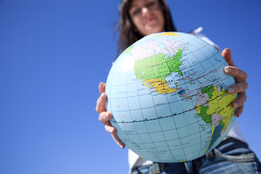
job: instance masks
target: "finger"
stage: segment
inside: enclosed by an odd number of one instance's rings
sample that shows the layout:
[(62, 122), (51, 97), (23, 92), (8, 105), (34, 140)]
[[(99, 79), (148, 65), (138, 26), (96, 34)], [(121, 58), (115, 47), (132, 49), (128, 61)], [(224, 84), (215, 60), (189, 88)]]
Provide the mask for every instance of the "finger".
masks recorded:
[(225, 73), (226, 73), (233, 76), (233, 77), (237, 79), (238, 82), (245, 81), (246, 81), (247, 77), (247, 74), (245, 72), (238, 68), (234, 66), (226, 66), (224, 69)]
[(106, 84), (102, 82), (99, 84), (99, 88), (100, 94), (105, 93)]
[(101, 112), (99, 116), (99, 121), (103, 123), (109, 122), (109, 121), (112, 117), (112, 113), (108, 112)]
[(104, 93), (103, 92), (99, 98), (98, 98), (96, 106), (96, 112), (100, 113), (106, 111), (106, 107), (105, 104), (107, 99), (107, 95)]
[(108, 133), (113, 134), (117, 133), (116, 132), (116, 129), (113, 127), (109, 121), (108, 120), (105, 124), (105, 129)]
[(242, 114), (244, 107), (244, 105), (240, 106), (237, 110), (236, 109), (235, 116), (238, 117)]
[(222, 55), (226, 60), (229, 65), (232, 66), (234, 65), (234, 63), (232, 59), (232, 55), (230, 49), (227, 48), (222, 51)]
[(125, 145), (120, 139), (117, 135), (116, 132), (117, 132), (115, 128), (111, 126), (111, 125), (110, 121), (108, 125), (107, 123), (105, 126), (106, 131), (110, 133), (112, 136), (115, 142), (123, 149), (125, 148)]
[(238, 83), (237, 83), (234, 85), (228, 87), (227, 91), (229, 94), (238, 93), (239, 93), (243, 92), (245, 94), (246, 89), (247, 91), (248, 85), (246, 82), (240, 82)]
[(120, 139), (117, 135), (118, 134), (112, 134), (112, 136), (115, 142), (123, 149), (125, 148), (125, 145)]
[(244, 92), (242, 92), (238, 94), (238, 98), (232, 102), (232, 107), (235, 109), (240, 107), (243, 106), (246, 101), (246, 93)]

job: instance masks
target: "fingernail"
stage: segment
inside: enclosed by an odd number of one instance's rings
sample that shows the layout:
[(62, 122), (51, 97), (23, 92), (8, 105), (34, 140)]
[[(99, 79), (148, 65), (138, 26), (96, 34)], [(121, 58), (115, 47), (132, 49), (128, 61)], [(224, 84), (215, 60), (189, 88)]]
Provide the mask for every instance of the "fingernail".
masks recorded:
[(113, 129), (112, 130), (111, 128), (110, 133), (113, 134)]
[(241, 117), (239, 116), (243, 113), (239, 113), (237, 117)]
[(239, 103), (237, 102), (234, 103), (234, 108), (237, 108), (239, 105)]
[(107, 112), (105, 117), (109, 120), (110, 118), (108, 113)]
[(102, 101), (105, 97), (105, 94), (103, 93), (101, 96)]
[(235, 88), (233, 87), (229, 88), (228, 89), (228, 93), (231, 93), (235, 92)]
[(226, 68), (224, 69), (226, 73), (228, 73), (232, 72), (232, 68), (228, 67), (224, 67)]
[(123, 150), (123, 146), (122, 145), (118, 145), (122, 148)]

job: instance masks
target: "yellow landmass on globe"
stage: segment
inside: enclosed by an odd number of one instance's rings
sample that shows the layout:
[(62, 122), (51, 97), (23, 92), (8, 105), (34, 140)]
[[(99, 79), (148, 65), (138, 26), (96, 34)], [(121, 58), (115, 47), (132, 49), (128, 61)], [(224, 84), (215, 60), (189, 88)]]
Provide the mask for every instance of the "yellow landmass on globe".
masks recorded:
[(230, 98), (228, 99), (231, 101), (227, 103), (230, 103), (226, 106), (218, 113), (223, 116), (223, 119), (222, 120), (224, 124), (224, 126), (223, 130), (225, 130), (228, 125), (230, 120), (234, 113), (234, 108), (232, 108), (232, 106), (230, 104), (236, 97), (236, 94), (231, 94), (235, 96), (233, 99), (233, 100), (230, 100), (232, 98), (232, 96), (228, 95), (226, 95), (231, 97), (227, 97), (225, 98)]
[[(214, 87), (214, 92), (213, 90), (211, 99), (208, 100), (209, 108), (207, 111), (207, 114), (210, 115), (214, 114), (218, 114), (223, 117), (222, 118), (221, 123), (219, 123), (219, 127), (222, 123), (223, 127), (222, 130), (225, 131), (228, 125), (230, 120), (234, 113), (234, 109), (231, 105), (231, 102), (235, 100), (236, 98), (236, 94), (228, 94), (226, 93), (224, 88), (223, 87), (222, 91), (219, 91), (217, 87)], [(212, 122), (211, 126), (212, 130), (211, 131), (211, 136), (210, 140), (208, 144), (208, 148), (206, 149), (206, 153), (211, 146), (212, 146), (216, 139), (216, 136), (213, 141), (213, 136), (216, 129)]]
[(173, 32), (164, 32), (164, 33), (157, 35), (154, 37), (165, 36), (165, 35), (168, 36), (180, 36), (180, 35)]
[(212, 148), (216, 141), (218, 140), (222, 133), (222, 131), (225, 131), (234, 113), (234, 109), (231, 105), (231, 102), (235, 100), (236, 98), (236, 94), (230, 94), (226, 93), (224, 88), (222, 87), (218, 87), (210, 85), (201, 89), (201, 92), (208, 95), (207, 101), (208, 105), (196, 105), (197, 115), (201, 117), (207, 124), (211, 124), (211, 133), (210, 140), (206, 149), (205, 152)]
[(223, 117), (222, 121), (225, 123), (223, 130), (225, 130), (230, 120), (234, 113), (234, 108), (230, 105), (232, 101), (234, 101), (236, 98), (236, 94), (229, 94), (225, 93), (225, 89), (223, 88), (221, 92), (220, 90), (219, 92), (218, 87), (214, 87), (214, 91), (212, 93), (212, 98), (208, 100), (209, 108), (207, 111), (207, 113), (208, 115), (219, 114)]
[(178, 90), (176, 88), (177, 86), (177, 84), (175, 84), (175, 88), (170, 88), (167, 84), (167, 82), (162, 80), (163, 79), (156, 79), (144, 80), (143, 78), (143, 81), (142, 79), (143, 83), (146, 87), (150, 88), (150, 87), (146, 85), (148, 84), (154, 88), (156, 89), (157, 93), (170, 93)]
[(201, 105), (196, 105), (196, 108), (195, 108), (197, 112), (197, 114), (200, 114), (202, 107)]

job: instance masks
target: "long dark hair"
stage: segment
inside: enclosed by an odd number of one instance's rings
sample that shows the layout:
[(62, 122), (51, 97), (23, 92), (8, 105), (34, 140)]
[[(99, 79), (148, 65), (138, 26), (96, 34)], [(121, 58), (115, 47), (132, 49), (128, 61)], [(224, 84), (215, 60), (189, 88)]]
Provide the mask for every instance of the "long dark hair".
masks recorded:
[[(135, 27), (129, 15), (129, 12), (131, 5), (132, 0), (122, 0), (121, 4), (119, 6), (119, 16), (120, 18), (117, 26), (119, 31), (118, 50), (118, 54), (119, 54), (132, 44), (137, 41), (143, 37), (140, 33), (134, 30)], [(162, 8), (163, 13), (165, 22), (164, 29), (166, 31), (177, 31), (177, 30), (172, 20), (171, 14), (168, 7), (167, 3), (163, 0), (158, 0)]]

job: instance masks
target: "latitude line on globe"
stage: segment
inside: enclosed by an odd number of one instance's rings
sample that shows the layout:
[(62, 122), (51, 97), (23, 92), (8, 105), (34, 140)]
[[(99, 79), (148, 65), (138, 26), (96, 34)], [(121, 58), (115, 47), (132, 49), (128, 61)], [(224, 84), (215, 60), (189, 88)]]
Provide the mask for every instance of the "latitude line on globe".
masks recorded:
[[(197, 134), (201, 132), (204, 132), (202, 131), (199, 130), (199, 131), (193, 134), (189, 134), (189, 135), (182, 137), (184, 138), (190, 136), (191, 136), (197, 133)], [(177, 150), (177, 145), (175, 145), (174, 148), (170, 148), (170, 150)], [(200, 149), (204, 151), (205, 149), (206, 147), (207, 149), (207, 146), (201, 147), (203, 146), (199, 146), (202, 148)], [(146, 143), (141, 143), (145, 146), (143, 147), (146, 147), (146, 144), (150, 144), (150, 142)], [(202, 144), (200, 143), (192, 143), (194, 144), (190, 144), (193, 145)], [(179, 139), (180, 138), (176, 138), (176, 139), (167, 140), (170, 141), (171, 141)], [(155, 143), (163, 142), (165, 141), (158, 141)], [(193, 139), (191, 140), (193, 141), (197, 139), (197, 138)], [(194, 124), (198, 122), (193, 122), (195, 123), (191, 123)], [(196, 151), (198, 150), (194, 151), (192, 152), (198, 152)], [(178, 148), (180, 148), (179, 146)]]
[[(198, 77), (193, 80), (195, 81), (201, 79), (199, 78), (204, 78), (205, 76), (205, 74), (200, 75), (202, 76), (198, 76)], [(117, 85), (111, 85), (109, 86), (113, 87), (117, 87)], [(139, 95), (139, 96), (148, 95), (146, 94), (141, 94), (143, 95)], [(120, 98), (112, 98), (111, 96), (111, 99), (118, 99)], [(126, 98), (128, 97), (121, 97), (120, 99)], [(229, 78), (228, 75), (225, 79)], [(123, 85), (118, 85), (119, 86), (125, 86)], [(184, 83), (182, 84), (180, 85), (182, 85), (186, 84)], [(135, 83), (130, 83), (133, 84), (137, 84)], [(183, 79), (182, 77), (181, 81)], [(200, 73), (199, 72), (199, 74), (200, 74)], [(216, 85), (215, 84), (215, 86), (216, 86)], [(202, 87), (203, 87), (203, 86), (202, 85)], [(199, 89), (200, 89), (200, 88), (199, 87)]]
[[(177, 114), (177, 113), (169, 115), (170, 116), (164, 116), (166, 117), (161, 116), (157, 118), (149, 119), (148, 118), (138, 121), (137, 120), (125, 122), (125, 121), (118, 122), (116, 121), (112, 121), (115, 123), (131, 123), (140, 122), (151, 121), (165, 118), (172, 117), (176, 115), (180, 115), (186, 112), (189, 112), (194, 110), (195, 109), (197, 108), (195, 107), (188, 110), (184, 110), (186, 111)], [(212, 101), (221, 96), (222, 96), (222, 94), (218, 94), (220, 95), (217, 95), (217, 97), (210, 99), (209, 98), (209, 102), (206, 102), (202, 104), (206, 104)], [(223, 109), (223, 108), (219, 110), (217, 111), (219, 111)], [(194, 96), (197, 94), (193, 95)]]
[[(112, 87), (123, 86), (125, 85), (110, 85)], [(196, 80), (201, 77), (206, 76), (204, 75), (200, 76), (199, 76), (193, 80)], [(221, 68), (222, 66), (221, 64), (217, 69)], [(192, 65), (195, 66), (199, 64), (201, 63), (196, 63), (198, 64)], [(136, 84), (134, 81), (132, 84)], [(180, 69), (183, 70), (185, 69)], [(200, 71), (199, 74), (201, 73)], [(118, 74), (118, 73), (114, 73), (117, 74)], [(218, 52), (217, 54), (219, 54)], [(212, 57), (214, 57), (213, 55)], [(204, 72), (203, 70), (202, 72)], [(212, 72), (212, 71), (211, 70), (211, 72)], [(121, 73), (119, 73), (119, 74), (120, 74)], [(182, 78), (181, 77), (181, 79), (182, 79)]]
[[(177, 101), (170, 102), (170, 105), (172, 103), (179, 102), (179, 100), (175, 100)], [(110, 98), (115, 100), (116, 99), (118, 100), (119, 99), (124, 99), (122, 98), (112, 98)], [(191, 97), (193, 97), (198, 94), (193, 94), (191, 95), (189, 96)], [(143, 95), (134, 96), (132, 97), (136, 97), (145, 95), (147, 94), (141, 94)], [(153, 108), (154, 107), (147, 107), (143, 109)], [(193, 108), (186, 111), (190, 111), (194, 109), (195, 109), (195, 107)], [(223, 84), (222, 82), (222, 84), (218, 84), (217, 86), (221, 85), (222, 87)], [(160, 104), (157, 105), (159, 106), (160, 105), (164, 105), (164, 103)], [(125, 111), (130, 111), (128, 110), (122, 110), (122, 112)], [(229, 78), (228, 75), (225, 79)], [(197, 88), (199, 89), (195, 89), (198, 90), (202, 88)], [(127, 97), (123, 97), (126, 98), (127, 100)], [(135, 110), (137, 109), (132, 109)], [(132, 98), (131, 96), (130, 98)], [(205, 102), (204, 104), (206, 104)], [(178, 115), (177, 113), (176, 115)]]

